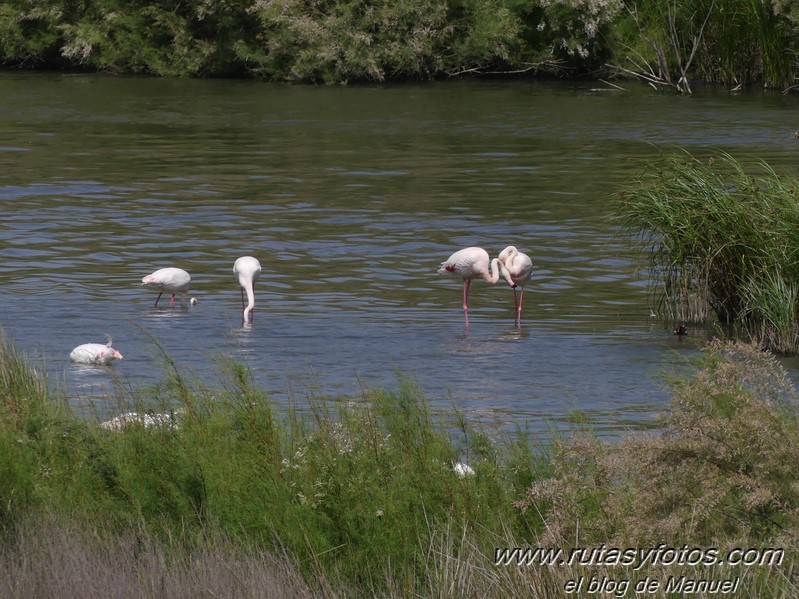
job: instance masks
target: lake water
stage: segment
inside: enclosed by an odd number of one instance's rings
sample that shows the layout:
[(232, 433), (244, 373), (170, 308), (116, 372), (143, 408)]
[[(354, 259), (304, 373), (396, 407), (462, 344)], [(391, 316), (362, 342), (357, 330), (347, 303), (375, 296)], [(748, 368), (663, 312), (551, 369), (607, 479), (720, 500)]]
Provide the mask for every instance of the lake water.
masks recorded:
[[(437, 409), (458, 409), (477, 422), (538, 432), (567, 426), (577, 411), (604, 435), (651, 425), (669, 397), (656, 378), (679, 362), (710, 332), (694, 329), (686, 340), (671, 335), (675, 323), (651, 317), (642, 259), (617, 238), (609, 222), (611, 195), (642, 169), (641, 161), (675, 144), (700, 155), (725, 150), (746, 163), (764, 159), (780, 169), (796, 165), (795, 98), (772, 94), (705, 93), (681, 98), (632, 83), (622, 92), (598, 83), (449, 82), (420, 85), (349, 87), (284, 86), (248, 81), (195, 81), (79, 75), (0, 73), (0, 324), (21, 349), (42, 360), (54, 383), (64, 385), (78, 410), (114, 412), (102, 399), (115, 377), (136, 388), (161, 380), (162, 371), (148, 335), (157, 337), (182, 367), (213, 385), (215, 358), (228, 355), (247, 364), (275, 402), (300, 401), (309, 394), (349, 395), (366, 385), (394, 387), (398, 371), (414, 378)], [(505, 285), (473, 282), (469, 329), (464, 328), (460, 280), (436, 275), (438, 265), (457, 249), (478, 244), (494, 256), (511, 243), (532, 257), (535, 270), (526, 292), (522, 327), (514, 327), (512, 291)], [(173, 309), (140, 286), (141, 277), (165, 265), (189, 270), (197, 306)], [(255, 255), (262, 264), (253, 326), (242, 328), (240, 295), (231, 264), (241, 255)], [(80, 343), (103, 342), (108, 332), (125, 359), (110, 369), (70, 365), (68, 353)]]

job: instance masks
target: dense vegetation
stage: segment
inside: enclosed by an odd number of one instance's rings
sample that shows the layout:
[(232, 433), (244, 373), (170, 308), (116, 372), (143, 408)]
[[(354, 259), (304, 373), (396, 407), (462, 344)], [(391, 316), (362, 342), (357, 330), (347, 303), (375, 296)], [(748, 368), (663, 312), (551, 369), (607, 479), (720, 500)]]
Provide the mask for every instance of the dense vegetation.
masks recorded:
[(187, 76), (247, 76), (279, 81), (332, 82), (424, 79), (461, 74), (554, 72), (559, 75), (630, 75), (688, 92), (693, 79), (729, 85), (757, 83), (783, 88), (791, 86), (799, 68), (796, 56), (799, 25), (799, 2), (793, 0), (467, 0), (425, 1), (232, 0), (221, 3), (204, 0), (82, 0), (6, 0), (0, 4), (0, 63), (8, 66), (98, 70), (111, 72)]
[(648, 255), (658, 311), (669, 318), (693, 322), (706, 322), (714, 311), (721, 323), (736, 325), (741, 332), (772, 350), (783, 353), (799, 353), (799, 248), (796, 243), (796, 233), (799, 228), (799, 181), (794, 175), (780, 174), (763, 162), (749, 172), (731, 156), (723, 153), (717, 158), (698, 159), (684, 151), (664, 155), (648, 164), (639, 177), (620, 193), (616, 207), (618, 221)]
[[(136, 407), (139, 413), (113, 429), (76, 417), (9, 341), (0, 342), (0, 595), (21, 598), (50, 596), (113, 597), (313, 597), (559, 597), (568, 581), (596, 575), (632, 580), (683, 575), (717, 579), (740, 579), (737, 596), (794, 597), (798, 591), (792, 571), (799, 532), (799, 489), (795, 466), (799, 458), (798, 396), (776, 359), (753, 346), (711, 344), (689, 377), (673, 380), (674, 401), (660, 433), (635, 435), (608, 445), (581, 431), (537, 451), (524, 441), (495, 441), (461, 421), (447, 423), (430, 409), (417, 387), (401, 380), (396, 390), (366, 390), (361, 397), (336, 400), (309, 398), (310, 408), (277, 411), (240, 365), (220, 360), (221, 387), (213, 390), (187, 379), (165, 355), (165, 381), (151, 389), (118, 388), (120, 412)], [(659, 545), (717, 548), (720, 555), (732, 547), (774, 547), (788, 552), (769, 564), (663, 565), (645, 566), (579, 563), (558, 566), (495, 564), (495, 549), (519, 547), (655, 547)], [(456, 461), (467, 460), (474, 473), (457, 472)]]

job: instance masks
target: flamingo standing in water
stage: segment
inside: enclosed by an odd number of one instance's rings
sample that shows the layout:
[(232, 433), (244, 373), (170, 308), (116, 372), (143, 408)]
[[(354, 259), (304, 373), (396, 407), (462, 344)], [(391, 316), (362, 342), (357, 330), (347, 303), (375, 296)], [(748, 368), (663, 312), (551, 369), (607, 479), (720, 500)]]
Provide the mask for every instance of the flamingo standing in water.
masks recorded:
[(95, 343), (87, 343), (74, 348), (70, 354), (71, 361), (83, 364), (88, 364), (107, 365), (116, 360), (123, 360), (122, 354), (111, 347), (112, 343), (111, 335), (107, 335), (108, 341), (106, 345)]
[[(248, 323), (251, 319), (254, 320), (254, 305), (255, 303), (253, 286), (255, 281), (259, 278), (261, 271), (261, 266), (259, 262), (256, 258), (249, 256), (237, 258), (234, 264), (233, 271), (237, 276), (241, 288), (242, 300), (243, 319), (244, 323)], [(244, 301), (245, 291), (247, 296), (247, 306)]]
[[(514, 291), (514, 299), (517, 325), (521, 325), (522, 302), (525, 283), (530, 279), (533, 267), (531, 259), (525, 254), (518, 251), (516, 247), (512, 246), (507, 246), (499, 255), (498, 259), (501, 265), (502, 275)], [(518, 285), (521, 289), (519, 297), (517, 299), (516, 289)]]
[(181, 305), (189, 288), (191, 278), (189, 273), (182, 269), (173, 267), (169, 267), (160, 269), (146, 276), (142, 280), (142, 286), (146, 288), (158, 290), (159, 294), (155, 302), (156, 308), (163, 292), (171, 293), (170, 307), (174, 307), (175, 294), (181, 293)]
[[(491, 261), (487, 251), (479, 247), (468, 247), (452, 254), (438, 269), (438, 274), (451, 274), (461, 277), (463, 281), (463, 309), (467, 327), (469, 326), (468, 311), (468, 295), (472, 279), (481, 278), (491, 284), (498, 282), (500, 272), (499, 259), (495, 258)], [(492, 267), (489, 273), (489, 263)]]

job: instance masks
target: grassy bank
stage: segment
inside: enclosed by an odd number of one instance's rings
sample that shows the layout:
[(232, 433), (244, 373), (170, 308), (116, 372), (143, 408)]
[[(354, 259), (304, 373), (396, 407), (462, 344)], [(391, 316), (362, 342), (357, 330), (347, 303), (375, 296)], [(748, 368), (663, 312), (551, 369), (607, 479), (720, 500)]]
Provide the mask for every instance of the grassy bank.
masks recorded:
[[(497, 549), (546, 547), (570, 553), (576, 547), (695, 547), (724, 556), (735, 547), (795, 548), (799, 526), (799, 487), (794, 471), (799, 445), (796, 394), (776, 360), (752, 346), (710, 345), (690, 378), (673, 381), (674, 401), (660, 434), (632, 435), (615, 444), (601, 443), (586, 433), (555, 440), (550, 450), (532, 450), (524, 439), (496, 441), (462, 421), (460, 428), (444, 427), (411, 381), (400, 381), (395, 390), (367, 390), (359, 397), (336, 400), (310, 399), (310, 411), (276, 410), (239, 364), (221, 361), (219, 388), (210, 389), (170, 372), (157, 388), (136, 391), (136, 406), (121, 405), (119, 410), (156, 411), (169, 416), (149, 427), (134, 418), (116, 431), (76, 417), (7, 340), (0, 348), (0, 595), (19, 597), (61, 596), (71, 589), (86, 597), (161, 597), (264, 596), (265, 589), (282, 589), (271, 596), (562, 597), (569, 582), (604, 577), (634, 584), (648, 576), (665, 584), (671, 575), (738, 580), (737, 596), (795, 597), (794, 553), (783, 553), (779, 561), (747, 566), (726, 562), (685, 565), (615, 561), (579, 555), (568, 565), (516, 564), (521, 554), (505, 553), (505, 564), (496, 564)], [(460, 475), (453, 465), (466, 460), (475, 473)], [(667, 596), (663, 588), (650, 596)]]
[(649, 257), (649, 271), (659, 312), (672, 319), (699, 322), (707, 321), (714, 312), (722, 323), (736, 325), (742, 332), (775, 352), (796, 353), (799, 348), (799, 255), (795, 240), (799, 219), (799, 181), (793, 176), (778, 174), (764, 162), (749, 171), (728, 154), (701, 160), (684, 151), (664, 155), (646, 166), (639, 177), (620, 193), (615, 211), (623, 231), (632, 237)]
[(220, 3), (192, 0), (178, 3), (161, 0), (89, 0), (80, 3), (58, 0), (43, 3), (24, 0), (6, 0), (0, 7), (0, 63), (13, 67), (99, 70), (109, 72), (204, 77), (254, 77), (279, 81), (342, 83), (350, 81), (389, 81), (486, 74), (541, 74), (639, 77), (654, 85), (690, 92), (694, 80), (734, 86), (756, 83), (783, 88), (792, 86), (799, 67), (795, 57), (799, 12), (794, 0), (668, 0), (449, 0), (439, 3), (416, 0), (399, 3), (382, 0), (366, 3), (357, 1), (247, 0)]

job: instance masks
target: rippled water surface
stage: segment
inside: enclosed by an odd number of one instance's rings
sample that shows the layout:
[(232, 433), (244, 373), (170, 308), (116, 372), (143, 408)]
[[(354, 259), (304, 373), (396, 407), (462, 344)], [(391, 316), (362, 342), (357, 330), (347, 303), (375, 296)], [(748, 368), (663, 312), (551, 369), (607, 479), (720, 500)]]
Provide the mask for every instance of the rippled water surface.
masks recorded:
[[(215, 358), (228, 355), (245, 362), (277, 402), (311, 393), (352, 394), (364, 384), (395, 386), (398, 371), (415, 378), (435, 407), (455, 407), (479, 421), (540, 431), (566, 425), (576, 411), (606, 433), (651, 424), (668, 397), (655, 377), (692, 351), (703, 330), (682, 341), (670, 334), (673, 324), (650, 316), (641, 259), (616, 238), (608, 221), (610, 196), (642, 169), (640, 160), (673, 143), (698, 153), (726, 150), (745, 162), (764, 159), (786, 169), (796, 163), (795, 100), (777, 95), (704, 94), (684, 99), (633, 85), (625, 92), (598, 89), (594, 84), (452, 82), (392, 87), (292, 87), (240, 81), (185, 81), (74, 75), (0, 75), (0, 324), (20, 348), (42, 358), (54, 381), (64, 383), (76, 406), (105, 410), (100, 399), (115, 375), (137, 387), (161, 380), (161, 367), (148, 335), (157, 337), (179, 364), (213, 385)], [(460, 281), (435, 274), (439, 263), (462, 246), (481, 245), (494, 255), (511, 243), (532, 256), (535, 267), (521, 328), (514, 327), (512, 291), (504, 284), (473, 283), (469, 330), (464, 328)], [(165, 265), (189, 270), (197, 306), (171, 309), (140, 285), (141, 277)], [(240, 296), (231, 265), (240, 255), (255, 255), (262, 265), (253, 327), (242, 327)], [(126, 359), (112, 369), (71, 366), (68, 352), (79, 343), (103, 341), (107, 332)]]

